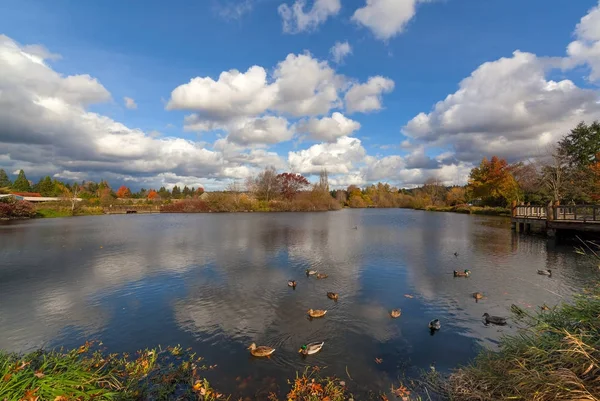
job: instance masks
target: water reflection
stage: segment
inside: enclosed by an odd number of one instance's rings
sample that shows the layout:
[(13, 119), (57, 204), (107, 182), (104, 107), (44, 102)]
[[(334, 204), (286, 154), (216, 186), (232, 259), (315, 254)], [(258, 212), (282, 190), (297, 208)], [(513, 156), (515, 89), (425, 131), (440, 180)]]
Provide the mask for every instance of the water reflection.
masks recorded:
[[(334, 213), (111, 216), (17, 222), (0, 225), (0, 349), (26, 350), (45, 345), (74, 346), (91, 337), (99, 338), (114, 351), (130, 351), (159, 344), (178, 344), (190, 346), (220, 368), (213, 379), (230, 389), (240, 388), (240, 393), (256, 391), (247, 384), (259, 376), (270, 390), (281, 386), (298, 370), (310, 365), (328, 366), (328, 373), (352, 377), (357, 383), (386, 389), (397, 376), (434, 365), (441, 371), (471, 359), (479, 345), (493, 346), (501, 334), (516, 328), (483, 326), (481, 314), (507, 315), (511, 303), (532, 309), (544, 303), (552, 305), (580, 290), (595, 272), (566, 247), (538, 238), (512, 234), (505, 219), (403, 210), (346, 210)], [(252, 342), (278, 348), (270, 361), (251, 359), (246, 348)], [(299, 345), (312, 341), (326, 341), (321, 353), (303, 359), (297, 352)], [(305, 316), (308, 308), (329, 310), (325, 318), (310, 320)], [(428, 321), (439, 317), (443, 328), (433, 336), (429, 335)], [(330, 275), (322, 281), (303, 274), (308, 267)], [(471, 278), (453, 278), (452, 270), (471, 269)], [(391, 320), (389, 310), (401, 307), (402, 317)], [(553, 269), (552, 278), (537, 275), (537, 269)], [(327, 291), (340, 293), (339, 302), (326, 298)], [(298, 280), (296, 291), (287, 286), (288, 279)], [(472, 293), (479, 291), (486, 297), (476, 303)]]

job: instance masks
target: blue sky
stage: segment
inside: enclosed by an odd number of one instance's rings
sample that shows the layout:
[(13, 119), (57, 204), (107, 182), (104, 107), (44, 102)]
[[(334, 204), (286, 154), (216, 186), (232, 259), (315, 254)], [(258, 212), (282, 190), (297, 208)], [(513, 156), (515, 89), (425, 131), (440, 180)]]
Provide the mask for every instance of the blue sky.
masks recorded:
[[(287, 0), (181, 1), (171, 5), (162, 1), (57, 1), (4, 0), (0, 5), (0, 85), (0, 107), (0, 167), (10, 172), (23, 167), (32, 179), (47, 174), (66, 179), (108, 179), (116, 185), (125, 182), (133, 187), (183, 184), (219, 188), (270, 165), (310, 176), (326, 167), (337, 186), (386, 181), (398, 186), (414, 186), (434, 176), (448, 183), (463, 183), (472, 164), (493, 153), (514, 160), (535, 158), (578, 121), (600, 119), (598, 88), (600, 65), (600, 16), (598, 0), (527, 0), (307, 0), (303, 2)], [(335, 43), (347, 43), (351, 50), (340, 63), (333, 60), (331, 50)], [(220, 73), (237, 70), (239, 86), (219, 79)], [(123, 98), (132, 98), (137, 108), (127, 108)], [(253, 65), (260, 70), (257, 75), (245, 75)], [(39, 55), (37, 65), (27, 55)], [(67, 83), (72, 76), (78, 77), (76, 84)], [(266, 75), (261, 85), (260, 71)]]

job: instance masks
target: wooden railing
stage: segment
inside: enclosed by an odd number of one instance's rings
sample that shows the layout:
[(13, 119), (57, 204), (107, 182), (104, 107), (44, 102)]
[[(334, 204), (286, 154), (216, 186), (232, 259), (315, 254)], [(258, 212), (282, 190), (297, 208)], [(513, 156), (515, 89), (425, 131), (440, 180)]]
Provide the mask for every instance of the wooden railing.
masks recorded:
[(517, 206), (513, 205), (513, 212), (512, 216), (517, 218), (538, 219), (543, 219), (561, 221), (600, 222), (600, 205), (562, 205), (552, 204), (554, 205), (542, 206), (527, 206), (521, 205)]

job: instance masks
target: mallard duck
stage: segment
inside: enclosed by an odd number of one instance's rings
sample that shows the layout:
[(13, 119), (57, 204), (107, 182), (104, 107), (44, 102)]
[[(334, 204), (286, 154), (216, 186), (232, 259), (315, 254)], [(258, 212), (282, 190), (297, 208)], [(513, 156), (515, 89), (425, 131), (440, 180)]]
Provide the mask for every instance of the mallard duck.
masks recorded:
[(454, 270), (453, 275), (454, 273), (454, 277), (469, 277), (470, 273), (471, 273), (470, 270), (466, 269), (462, 272), (461, 272)]
[(304, 355), (311, 355), (316, 353), (320, 351), (323, 347), (324, 346), (324, 342), (312, 342), (301, 347), (298, 352), (303, 354)]
[(485, 318), (485, 323), (487, 324), (491, 323), (497, 325), (504, 325), (508, 322), (506, 322), (506, 318), (495, 316), (491, 316), (487, 313), (484, 313), (482, 317)]
[(477, 300), (483, 299), (483, 295), (479, 292), (475, 292), (474, 294), (473, 292), (473, 297)]
[(317, 274), (318, 273), (314, 270), (307, 269), (306, 271), (306, 275), (308, 276)]
[(297, 282), (293, 280), (289, 280), (291, 281), (288, 281), (288, 286), (291, 287), (295, 288), (297, 284)]
[(327, 292), (327, 297), (330, 299), (334, 300), (338, 300), (339, 296), (337, 293), (331, 292)]
[(552, 271), (548, 269), (549, 270), (539, 270), (536, 272), (540, 275), (545, 275), (550, 276), (552, 275)]
[(273, 348), (265, 346), (259, 346), (257, 347), (255, 343), (252, 343), (248, 348), (253, 356), (258, 357), (267, 357), (271, 355), (275, 350), (275, 348)]
[(440, 319), (433, 319), (435, 320), (430, 321), (428, 325), (429, 329), (433, 331), (436, 330), (440, 330), (441, 328), (441, 324), (439, 320)]
[(551, 309), (545, 304), (544, 303), (541, 307), (540, 305), (540, 309), (543, 311), (547, 311)]
[(391, 317), (393, 318), (397, 318), (401, 316), (401, 309), (393, 309), (390, 313)]
[(309, 309), (308, 312), (307, 312), (310, 317), (314, 318), (323, 317), (327, 312), (327, 310), (317, 310)]
[(316, 276), (317, 279), (324, 279), (328, 277), (328, 275), (323, 273), (317, 273)]

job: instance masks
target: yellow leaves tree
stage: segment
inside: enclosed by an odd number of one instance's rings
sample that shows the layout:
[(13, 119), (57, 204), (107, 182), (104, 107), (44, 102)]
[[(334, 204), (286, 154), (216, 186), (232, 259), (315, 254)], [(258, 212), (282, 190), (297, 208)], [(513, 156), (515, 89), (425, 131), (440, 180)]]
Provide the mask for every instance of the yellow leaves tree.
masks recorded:
[(446, 203), (451, 206), (455, 206), (460, 204), (464, 204), (466, 200), (466, 191), (464, 187), (453, 187), (447, 192), (446, 197)]

